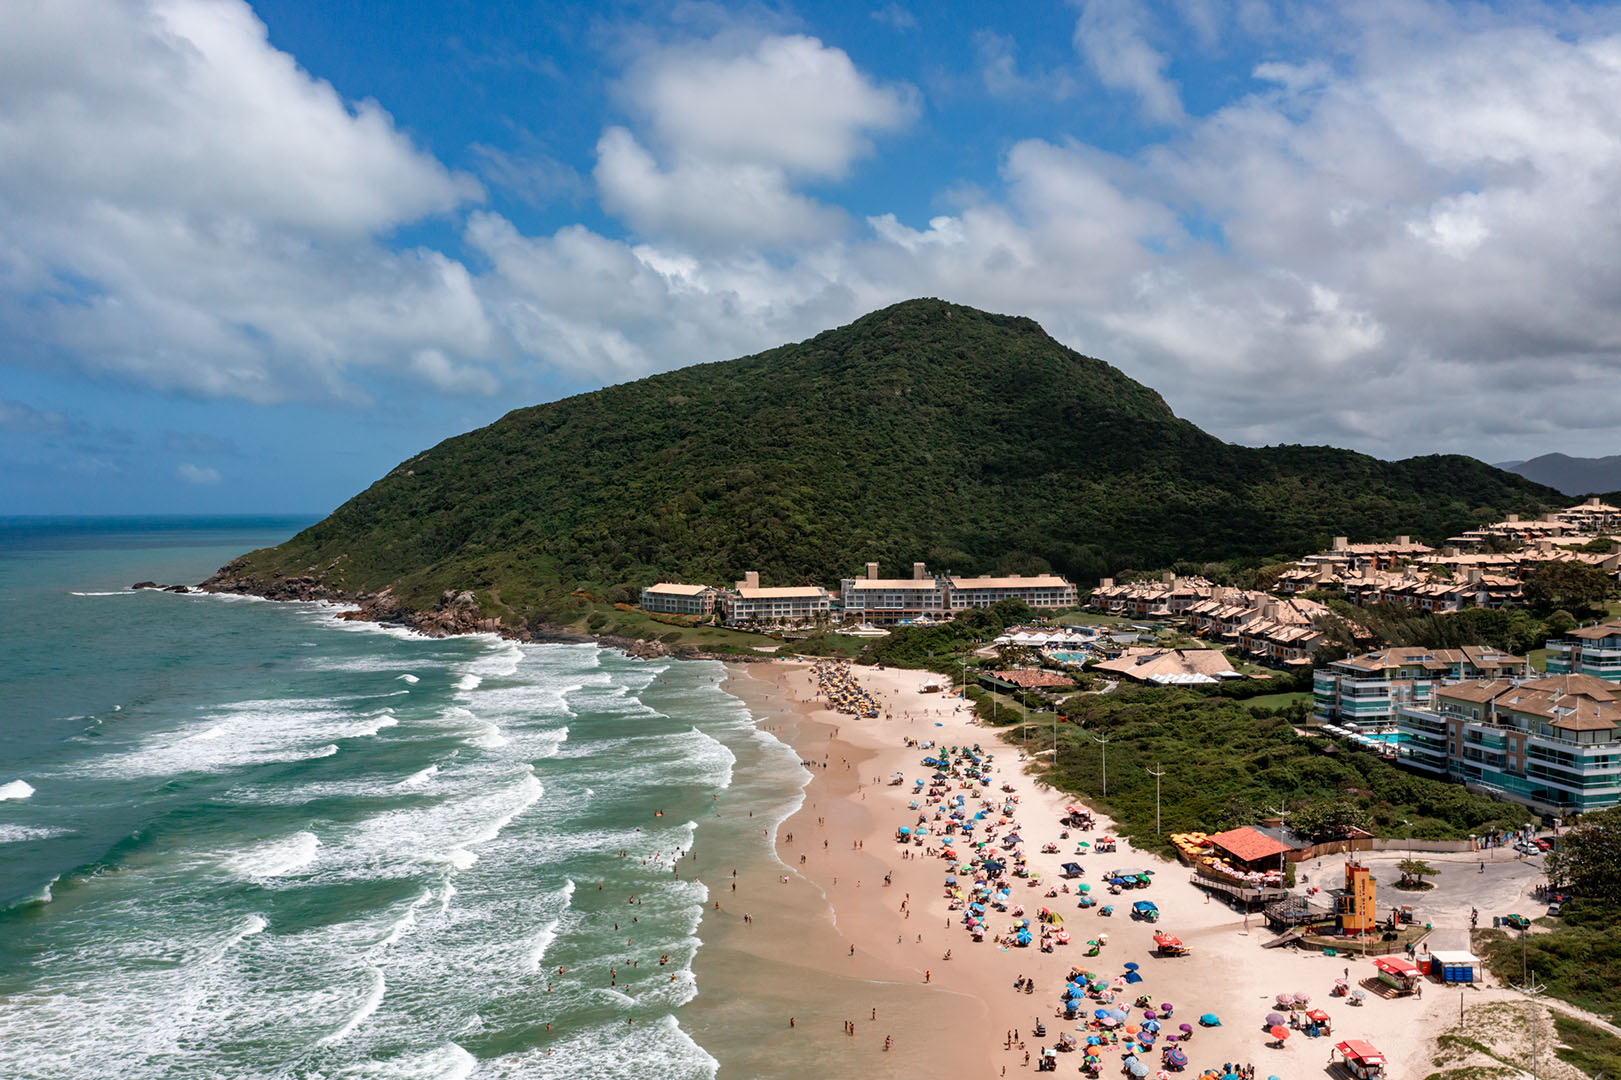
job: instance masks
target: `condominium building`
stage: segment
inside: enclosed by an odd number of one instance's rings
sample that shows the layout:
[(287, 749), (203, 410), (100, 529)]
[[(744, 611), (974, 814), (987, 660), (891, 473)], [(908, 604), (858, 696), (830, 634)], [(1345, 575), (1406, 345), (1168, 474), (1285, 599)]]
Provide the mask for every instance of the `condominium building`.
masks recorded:
[(1004, 599), (1018, 599), (1033, 608), (1060, 609), (1074, 607), (1077, 599), (1076, 587), (1057, 575), (1046, 574), (1029, 576), (1014, 575), (1005, 577), (949, 577), (949, 602), (952, 611), (988, 607)]
[(727, 625), (762, 624), (804, 624), (828, 617), (831, 612), (831, 596), (825, 588), (814, 586), (790, 587), (760, 587), (758, 572), (751, 571), (721, 597)]
[(887, 625), (920, 618), (937, 619), (950, 618), (949, 594), (943, 582), (928, 574), (924, 563), (913, 563), (911, 578), (880, 578), (878, 563), (868, 562), (863, 577), (841, 580), (841, 595), (845, 617), (873, 625)]
[(1611, 683), (1621, 682), (1621, 621), (1612, 621), (1572, 630), (1563, 638), (1546, 641), (1547, 653), (1546, 666), (1548, 674), (1579, 674), (1593, 676)]
[(704, 617), (714, 612), (718, 590), (709, 586), (662, 582), (641, 589), (641, 606), (645, 611)]
[(1523, 682), (1507, 679), (1481, 680), (1437, 687), (1431, 706), (1403, 705), (1396, 712), (1403, 756), (1411, 766), (1529, 806), (1541, 813), (1565, 814), (1614, 807), (1621, 799), (1621, 704), (1615, 684), (1590, 676), (1571, 673)]
[(1485, 678), (1508, 678), (1530, 674), (1526, 659), (1486, 647), (1468, 646), (1458, 649), (1391, 648), (1337, 661), (1313, 674), (1314, 719), (1326, 724), (1356, 723), (1359, 727), (1385, 726), (1394, 720), (1395, 709), (1407, 705), (1427, 707), (1433, 704), (1435, 690), (1446, 683)]

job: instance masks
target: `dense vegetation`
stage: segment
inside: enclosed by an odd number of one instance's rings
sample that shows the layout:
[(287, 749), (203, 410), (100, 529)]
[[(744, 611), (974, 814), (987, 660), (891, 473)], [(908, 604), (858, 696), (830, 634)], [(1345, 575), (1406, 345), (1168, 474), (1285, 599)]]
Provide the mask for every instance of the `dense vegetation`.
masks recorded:
[[(1367, 828), (1380, 835), (1422, 838), (1456, 838), (1523, 821), (1524, 809), (1468, 792), (1460, 785), (1415, 776), (1367, 753), (1330, 751), (1326, 740), (1297, 736), (1293, 724), (1304, 715), (1304, 705), (1275, 710), (1183, 690), (1123, 687), (1114, 693), (1075, 696), (1064, 707), (1072, 723), (1055, 724), (1060, 752), (1048, 776), (1061, 789), (1078, 793), (1107, 812), (1136, 844), (1168, 851), (1169, 843), (1155, 835), (1155, 780), (1148, 770), (1163, 767), (1159, 798), (1163, 833), (1222, 830), (1259, 821), (1283, 805), (1289, 825), (1319, 839), (1333, 838), (1346, 824)], [(1030, 726), (1024, 734), (1032, 752), (1052, 748), (1055, 728)], [(1103, 748), (1095, 739), (1107, 738), (1107, 796), (1103, 795)]]
[(831, 583), (878, 559), (888, 573), (904, 573), (914, 559), (955, 573), (1057, 570), (1083, 583), (1128, 567), (1306, 552), (1343, 533), (1364, 540), (1406, 532), (1434, 540), (1508, 511), (1537, 512), (1555, 495), (1550, 490), (1466, 457), (1436, 456), (1389, 462), (1328, 447), (1227, 445), (1173, 415), (1159, 395), (1108, 365), (1059, 345), (1033, 322), (928, 299), (898, 304), (801, 343), (726, 362), (696, 366), (510, 413), (488, 427), (450, 439), (407, 460), (324, 520), (279, 547), (251, 554), (236, 569), (264, 582), (307, 574), (349, 593), (391, 588), (404, 603), (431, 608), (445, 589), (475, 590), (485, 611), (524, 619), (572, 604), (567, 592), (583, 584), (614, 601), (634, 600), (633, 588), (663, 577), (727, 584), (752, 568), (769, 584)]

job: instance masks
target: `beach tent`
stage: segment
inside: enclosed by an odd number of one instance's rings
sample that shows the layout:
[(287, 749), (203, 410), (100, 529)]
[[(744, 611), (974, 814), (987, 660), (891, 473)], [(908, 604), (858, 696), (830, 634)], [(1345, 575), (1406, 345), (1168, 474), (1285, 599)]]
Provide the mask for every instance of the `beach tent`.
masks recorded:
[(1073, 878), (1081, 876), (1084, 872), (1080, 864), (1073, 862), (1067, 862), (1062, 865), (1062, 876), (1069, 878)]

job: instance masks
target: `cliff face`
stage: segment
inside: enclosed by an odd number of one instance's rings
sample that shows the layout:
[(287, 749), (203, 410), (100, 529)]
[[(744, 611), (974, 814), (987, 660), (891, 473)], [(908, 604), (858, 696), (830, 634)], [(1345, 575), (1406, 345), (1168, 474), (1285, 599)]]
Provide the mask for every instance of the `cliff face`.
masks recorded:
[(925, 299), (896, 305), (801, 343), (740, 359), (688, 368), (513, 413), (410, 458), (319, 523), (279, 547), (246, 554), (205, 586), (283, 598), (344, 600), (385, 617), (454, 632), (495, 624), (510, 633), (545, 633), (580, 616), (579, 588), (607, 601), (634, 601), (637, 587), (663, 577), (723, 584), (759, 569), (766, 584), (832, 583), (874, 558), (893, 570), (917, 561), (958, 573), (1059, 572), (1081, 583), (1128, 568), (1303, 552), (1325, 546), (1332, 535), (1440, 538), (1507, 511), (1536, 512), (1556, 493), (1468, 458), (1432, 457), (1393, 463), (1326, 447), (1249, 448), (1226, 444), (1174, 415), (1159, 395), (1109, 365), (1065, 348), (1028, 320)]

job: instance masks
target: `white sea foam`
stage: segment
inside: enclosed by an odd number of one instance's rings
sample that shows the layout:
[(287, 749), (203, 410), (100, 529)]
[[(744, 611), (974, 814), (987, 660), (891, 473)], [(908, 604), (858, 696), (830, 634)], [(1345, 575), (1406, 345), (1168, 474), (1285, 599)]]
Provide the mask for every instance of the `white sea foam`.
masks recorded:
[(301, 831), (276, 840), (256, 845), (226, 859), (224, 866), (233, 873), (251, 879), (280, 877), (309, 865), (317, 858), (320, 842), (314, 833)]
[(406, 1054), (384, 1060), (373, 1060), (345, 1067), (331, 1074), (334, 1080), (358, 1080), (362, 1078), (382, 1078), (386, 1080), (469, 1080), (479, 1063), (472, 1054), (456, 1043), (450, 1042), (424, 1052)]
[(477, 689), (481, 684), (483, 680), (482, 676), (471, 673), (467, 673), (458, 678), (454, 684), (456, 689), (460, 691), (471, 691)]
[(26, 781), (19, 779), (0, 785), (0, 801), (29, 798), (35, 793), (35, 789)]
[(73, 834), (73, 830), (49, 827), (34, 827), (18, 825), (0, 825), (0, 844), (50, 839)]
[(71, 591), (69, 595), (84, 597), (131, 596), (146, 590), (127, 590), (95, 591)]
[(386, 950), (417, 925), (416, 911), (432, 897), (433, 889), (425, 887), (422, 893), (408, 905), (401, 917), (394, 923), (377, 943), (373, 951)]
[(395, 787), (408, 788), (416, 788), (424, 786), (433, 780), (439, 771), (439, 764), (433, 764), (396, 783)]
[(60, 874), (51, 877), (38, 891), (19, 900), (10, 905), (10, 908), (20, 908), (48, 904), (54, 899), (52, 888), (60, 879)]
[(318, 1040), (318, 1045), (330, 1045), (340, 1042), (351, 1034), (359, 1025), (376, 1012), (386, 994), (386, 981), (381, 968), (372, 967), (370, 971), (372, 981), (370, 988), (354, 1013), (344, 1025), (334, 1032)]
[(406, 673), (398, 676), (396, 680), (405, 682), (409, 684), (415, 684), (420, 682), (420, 678), (414, 674)]
[(234, 926), (231, 931), (203, 956), (201, 962), (205, 964), (217, 963), (235, 946), (246, 938), (260, 933), (267, 928), (267, 921), (261, 916), (255, 913), (247, 916)]
[(478, 1076), (492, 1080), (519, 1078), (526, 1080), (654, 1080), (714, 1080), (720, 1063), (687, 1035), (670, 1014), (630, 1027), (621, 1022), (584, 1029), (539, 1047), (478, 1062)]
[(537, 973), (548, 949), (556, 939), (563, 915), (571, 907), (572, 897), (575, 891), (575, 882), (570, 878), (559, 892), (561, 902), (556, 916), (543, 924), (527, 944), (527, 949), (522, 966), (526, 972)]

